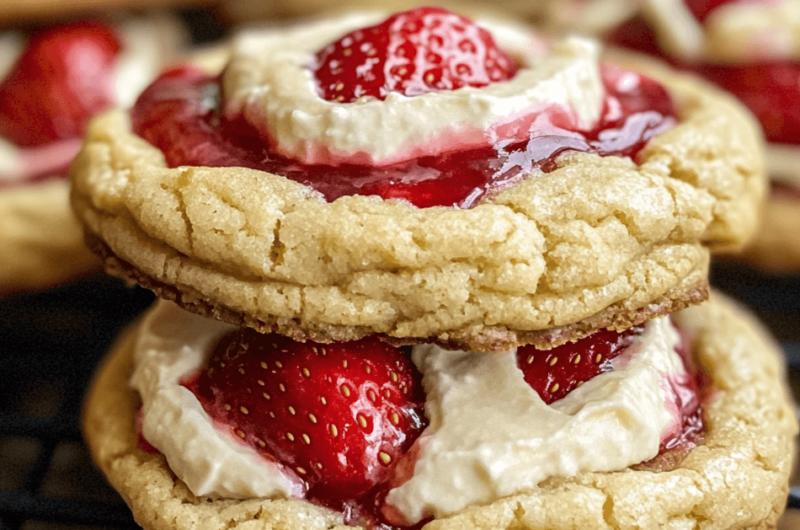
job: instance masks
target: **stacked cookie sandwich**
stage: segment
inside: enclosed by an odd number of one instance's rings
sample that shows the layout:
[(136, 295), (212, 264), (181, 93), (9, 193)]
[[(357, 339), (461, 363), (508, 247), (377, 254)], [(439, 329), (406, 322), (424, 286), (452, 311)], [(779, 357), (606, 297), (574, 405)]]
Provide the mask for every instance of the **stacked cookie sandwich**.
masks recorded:
[(505, 21), (473, 21), (438, 8), (420, 8), (394, 15), (356, 14), (240, 37), (221, 77), (189, 67), (164, 74), (147, 89), (130, 111), (112, 110), (94, 121), (72, 170), (72, 204), (91, 248), (105, 260), (107, 271), (151, 288), (163, 299), (116, 348), (89, 395), (84, 430), (97, 462), (146, 528), (260, 526), (266, 528), (397, 527), (466, 528), (688, 528), (701, 522), (710, 528), (773, 527), (785, 505), (795, 423), (776, 346), (747, 315), (708, 289), (709, 249), (741, 244), (753, 233), (765, 186), (759, 129), (737, 103), (714, 89), (671, 72), (636, 70), (601, 60), (597, 43), (577, 37), (551, 41)]

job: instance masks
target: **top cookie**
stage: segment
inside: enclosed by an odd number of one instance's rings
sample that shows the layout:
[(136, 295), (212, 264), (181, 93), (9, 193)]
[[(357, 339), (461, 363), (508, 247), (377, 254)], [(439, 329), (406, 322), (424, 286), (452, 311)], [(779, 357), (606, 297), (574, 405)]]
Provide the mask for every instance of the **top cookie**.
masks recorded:
[[(674, 103), (674, 116), (637, 130), (654, 131), (640, 150), (621, 151), (624, 156), (599, 156), (609, 136), (595, 130), (609, 116), (609, 92), (622, 99), (625, 86), (657, 86), (639, 75), (601, 66), (593, 42), (571, 40), (550, 44), (518, 28), (504, 27), (493, 36), (522, 65), (510, 80), (407, 97), (397, 94), (340, 104), (317, 95), (309, 65), (326, 42), (313, 42), (312, 35), (323, 35), (330, 41), (377, 18), (347, 17), (338, 21), (242, 38), (221, 81), (225, 119), (256, 129), (278, 155), (308, 164), (365, 164), (396, 164), (401, 150), (423, 158), (455, 137), (467, 146), (466, 157), (494, 134), (496, 156), (523, 134), (527, 164), (501, 188), (482, 188), (453, 206), (415, 206), (407, 201), (370, 195), (343, 195), (333, 200), (330, 191), (258, 169), (180, 165), (173, 149), (163, 153), (133, 132), (130, 116), (118, 110), (95, 120), (73, 168), (73, 206), (85, 226), (90, 244), (105, 257), (113, 272), (139, 281), (189, 309), (261, 330), (273, 329), (300, 339), (345, 340), (377, 332), (399, 342), (430, 341), (482, 351), (502, 350), (524, 342), (549, 347), (605, 327), (624, 327), (702, 300), (706, 295), (708, 248), (739, 245), (753, 232), (765, 185), (760, 150), (761, 138), (749, 115), (726, 96), (691, 79), (653, 67), (644, 72), (665, 86)], [(573, 146), (582, 133), (589, 153), (557, 148), (547, 160), (533, 160), (536, 141), (554, 132), (563, 145)], [(193, 92), (208, 94), (214, 83), (192, 78)], [(159, 124), (134, 114), (134, 126)], [(516, 126), (523, 114), (531, 131)], [(447, 112), (462, 112), (453, 126)], [(314, 119), (322, 123), (322, 133), (314, 135)], [(393, 187), (375, 192), (391, 198)], [(262, 167), (243, 156), (244, 165)], [(374, 148), (371, 139), (386, 139)]]

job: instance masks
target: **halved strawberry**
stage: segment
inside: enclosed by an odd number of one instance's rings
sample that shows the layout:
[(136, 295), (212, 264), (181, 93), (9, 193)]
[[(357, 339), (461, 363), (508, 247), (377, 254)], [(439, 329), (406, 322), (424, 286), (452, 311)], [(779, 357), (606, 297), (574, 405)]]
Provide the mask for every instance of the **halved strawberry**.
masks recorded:
[(207, 368), (200, 378), (183, 383), (197, 395), (206, 411), (216, 420), (230, 426), (233, 433), (269, 459), (276, 460), (296, 472), (309, 485), (309, 496), (329, 504), (357, 499), (389, 479), (394, 464), (420, 434), (426, 422), (422, 412), (424, 400), (419, 373), (403, 351), (373, 338), (327, 345), (312, 342), (300, 343), (279, 335), (263, 335), (246, 328), (224, 339), (214, 352)]
[(576, 342), (567, 343), (550, 350), (538, 350), (532, 346), (522, 346), (517, 351), (517, 361), (526, 381), (540, 396), (545, 403), (549, 404), (563, 398), (570, 392), (585, 382), (602, 373), (612, 369), (609, 361), (624, 351), (643, 330), (643, 326), (636, 326), (621, 332), (609, 330), (602, 330)]
[(351, 102), (365, 95), (383, 99), (391, 92), (399, 92), (409, 97), (435, 91), (456, 89), (464, 86), (481, 87), (491, 83), (510, 79), (517, 72), (514, 62), (497, 47), (490, 33), (467, 18), (440, 8), (422, 7), (396, 14), (376, 26), (355, 30), (317, 52), (314, 73), (324, 98), (332, 101)]
[(104, 24), (91, 22), (77, 22), (53, 27), (40, 32), (31, 37), (26, 49), (0, 87), (0, 135), (21, 147), (31, 147), (80, 136), (91, 116), (111, 105), (113, 101), (112, 70), (121, 47), (120, 41), (112, 29)]

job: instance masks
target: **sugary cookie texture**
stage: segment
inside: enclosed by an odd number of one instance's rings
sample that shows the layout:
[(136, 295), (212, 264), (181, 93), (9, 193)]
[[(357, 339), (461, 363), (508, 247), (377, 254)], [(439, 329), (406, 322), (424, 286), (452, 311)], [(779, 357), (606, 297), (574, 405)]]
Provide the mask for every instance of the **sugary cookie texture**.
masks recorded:
[[(711, 379), (705, 417), (707, 426), (703, 443), (675, 461), (654, 463), (609, 473), (580, 473), (570, 478), (550, 478), (533, 489), (486, 504), (468, 507), (453, 515), (428, 522), (425, 529), (567, 528), (632, 529), (655, 528), (773, 528), (784, 508), (797, 424), (785, 384), (781, 353), (751, 316), (713, 292), (710, 302), (678, 312), (673, 318), (690, 335), (696, 360)], [(168, 469), (164, 457), (139, 450), (134, 425), (138, 396), (127, 384), (132, 370), (133, 332), (117, 346), (96, 380), (89, 395), (84, 420), (84, 430), (96, 462), (131, 507), (138, 523), (148, 530), (192, 528), (344, 528), (343, 515), (300, 500), (254, 498), (243, 500), (196, 496)]]
[[(314, 187), (267, 171), (237, 167), (183, 166), (132, 132), (130, 116), (115, 110), (95, 120), (72, 168), (72, 203), (87, 232), (87, 240), (113, 273), (138, 281), (192, 311), (264, 331), (275, 330), (299, 339), (346, 340), (377, 333), (399, 342), (426, 340), (483, 351), (505, 350), (517, 344), (532, 343), (549, 347), (605, 327), (623, 328), (698, 302), (707, 296), (708, 249), (741, 245), (753, 232), (764, 189), (760, 137), (749, 115), (728, 97), (692, 80), (657, 69), (645, 73), (666, 87), (677, 115), (642, 129), (656, 131), (633, 158), (556, 149), (546, 167), (521, 163), (515, 177), (496, 189), (479, 189), (478, 199), (458, 206), (417, 207), (404, 200), (345, 194), (329, 201)], [(242, 120), (283, 156), (298, 157), (306, 163), (394, 163), (398, 148), (425, 158), (431, 145), (448, 145), (455, 137), (479, 143), (486, 134), (507, 142), (529, 137), (528, 130), (513, 126), (521, 115), (536, 123), (530, 138), (560, 122), (571, 130), (591, 130), (602, 107), (607, 66), (601, 68), (594, 43), (575, 39), (551, 44), (524, 30), (503, 26), (492, 34), (520, 66), (510, 80), (408, 97), (392, 93), (385, 100), (362, 98), (352, 104), (328, 101), (316, 94), (308, 65), (317, 50), (281, 47), (282, 37), (298, 46), (311, 34), (339, 36), (380, 18), (348, 17), (319, 27), (244, 38), (221, 82), (225, 111)], [(413, 109), (416, 113), (401, 114), (395, 135), (408, 135), (393, 151), (369, 144), (370, 136), (394, 138), (379, 126), (392, 108)], [(456, 126), (432, 123), (448, 105), (462, 113)], [(318, 123), (324, 113), (323, 133), (297, 138), (297, 133)], [(299, 107), (276, 107), (271, 97), (297, 99)], [(353, 115), (366, 116), (374, 126), (361, 130)], [(341, 123), (353, 133), (341, 134), (329, 126)], [(615, 77), (617, 90), (634, 77)], [(207, 151), (208, 143), (199, 143), (192, 154)], [(214, 96), (205, 84), (195, 91)], [(247, 72), (248, 64), (269, 68)], [(294, 84), (290, 90), (280, 84), (283, 78)]]

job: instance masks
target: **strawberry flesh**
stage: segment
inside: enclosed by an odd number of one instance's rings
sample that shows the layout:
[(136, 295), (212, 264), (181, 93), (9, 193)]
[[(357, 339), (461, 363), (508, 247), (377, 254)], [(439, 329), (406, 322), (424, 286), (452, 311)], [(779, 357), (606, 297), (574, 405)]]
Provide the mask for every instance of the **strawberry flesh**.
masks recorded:
[(264, 335), (245, 328), (223, 339), (213, 352), (206, 370), (198, 377), (182, 382), (197, 396), (204, 408), (214, 420), (228, 426), (231, 432), (268, 459), (276, 461), (290, 469), (306, 482), (310, 499), (338, 508), (375, 492), (390, 479), (394, 465), (427, 425), (423, 413), (424, 397), (420, 375), (404, 351), (372, 338), (337, 344), (300, 343), (279, 335)]
[(34, 147), (57, 141), (81, 136), (90, 117), (110, 106), (114, 101), (112, 81), (113, 68), (121, 47), (120, 41), (112, 29), (104, 24), (92, 22), (75, 22), (46, 29), (32, 36), (25, 50), (0, 86), (0, 135), (20, 147)]
[(602, 373), (612, 370), (610, 361), (624, 351), (643, 330), (640, 325), (621, 332), (610, 330), (601, 330), (579, 341), (567, 343), (549, 350), (538, 350), (532, 346), (522, 346), (517, 351), (517, 362), (526, 382), (536, 391), (545, 403), (550, 404), (561, 399), (583, 383)]
[(467, 86), (478, 87), (513, 78), (517, 68), (509, 56), (497, 47), (490, 33), (464, 17), (440, 8), (421, 7), (409, 11), (396, 14), (378, 25), (353, 31), (316, 53), (314, 72), (321, 94), (327, 100), (349, 103), (366, 96), (383, 100), (391, 91), (412, 97), (434, 91), (452, 90)]

